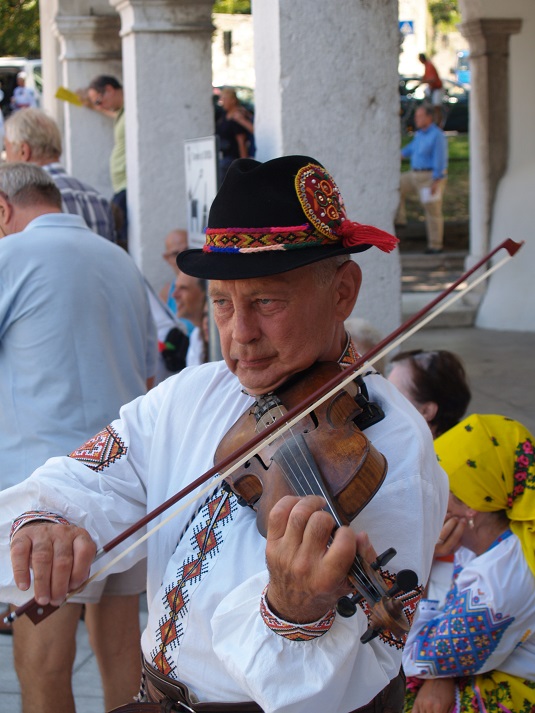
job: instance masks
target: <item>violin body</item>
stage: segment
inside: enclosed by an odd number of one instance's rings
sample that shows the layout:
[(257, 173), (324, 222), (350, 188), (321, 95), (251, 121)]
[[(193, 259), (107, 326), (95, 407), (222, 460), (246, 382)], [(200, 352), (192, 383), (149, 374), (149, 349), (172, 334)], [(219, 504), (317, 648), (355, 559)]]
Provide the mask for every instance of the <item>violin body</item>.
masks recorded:
[[(256, 513), (258, 530), (266, 538), (269, 512), (284, 495), (321, 495), (326, 501), (326, 510), (332, 514), (336, 527), (348, 525), (378, 491), (387, 473), (387, 460), (373, 445), (355, 423), (363, 409), (358, 386), (353, 382), (302, 417), (296, 425), (261, 449), (225, 479), (225, 486), (236, 494), (241, 504), (251, 507)], [(409, 570), (401, 570), (393, 586), (388, 589), (379, 569), (395, 555), (395, 549), (391, 548), (370, 564), (357, 555), (348, 573), (348, 585), (356, 594), (339, 600), (338, 611), (343, 617), (354, 614), (358, 601), (367, 600), (371, 611), (369, 628), (361, 638), (364, 644), (377, 636), (380, 631), (387, 629), (401, 638), (410, 629), (400, 601), (394, 598), (398, 593), (412, 589), (418, 583), (415, 573)], [(316, 364), (292, 378), (277, 391), (258, 398), (252, 408), (245, 412), (227, 432), (216, 450), (214, 462), (218, 463), (229, 457), (260, 431), (269, 427), (343, 370), (337, 363), (325, 362)]]
[[(240, 499), (257, 513), (257, 527), (264, 538), (267, 533), (267, 518), (274, 504), (285, 495), (328, 494), (335, 506), (340, 519), (337, 524), (349, 524), (378, 490), (387, 472), (387, 461), (355, 424), (354, 420), (362, 410), (348, 390), (342, 390), (306, 416), (288, 432), (261, 450), (225, 480)], [(244, 413), (222, 439), (215, 453), (215, 462), (219, 462), (258, 432), (270, 425), (339, 372), (341, 368), (337, 363), (319, 363), (285, 383), (278, 392), (258, 399), (253, 408)]]

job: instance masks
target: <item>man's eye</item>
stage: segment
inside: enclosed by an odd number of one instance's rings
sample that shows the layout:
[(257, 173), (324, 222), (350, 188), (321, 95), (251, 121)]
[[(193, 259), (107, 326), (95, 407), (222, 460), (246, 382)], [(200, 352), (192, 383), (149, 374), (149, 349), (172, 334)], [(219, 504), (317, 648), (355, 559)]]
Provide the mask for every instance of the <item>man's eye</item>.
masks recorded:
[(268, 305), (272, 303), (273, 301), (272, 299), (268, 298), (258, 299), (258, 303), (262, 305)]

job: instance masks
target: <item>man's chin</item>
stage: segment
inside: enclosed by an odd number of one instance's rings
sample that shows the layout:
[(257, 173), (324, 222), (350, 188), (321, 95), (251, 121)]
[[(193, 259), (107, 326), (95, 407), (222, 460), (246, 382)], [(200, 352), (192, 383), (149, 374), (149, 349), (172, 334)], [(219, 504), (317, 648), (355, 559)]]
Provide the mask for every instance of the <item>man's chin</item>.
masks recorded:
[(247, 369), (238, 369), (235, 373), (243, 388), (247, 393), (253, 396), (261, 396), (271, 392), (275, 391), (279, 388), (289, 379), (292, 374), (270, 374), (257, 372)]

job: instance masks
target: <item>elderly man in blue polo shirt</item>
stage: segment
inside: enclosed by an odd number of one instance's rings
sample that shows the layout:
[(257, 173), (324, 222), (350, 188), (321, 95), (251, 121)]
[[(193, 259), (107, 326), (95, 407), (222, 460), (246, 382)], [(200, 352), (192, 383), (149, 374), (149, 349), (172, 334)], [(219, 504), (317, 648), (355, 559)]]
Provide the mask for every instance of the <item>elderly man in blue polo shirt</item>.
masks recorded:
[(396, 225), (406, 225), (405, 199), (408, 195), (416, 193), (424, 207), (427, 235), (427, 246), (426, 253), (437, 254), (442, 252), (444, 223), (442, 209), (442, 201), (447, 179), (448, 150), (446, 138), (443, 131), (433, 122), (433, 108), (422, 105), (415, 111), (415, 123), (418, 130), (413, 140), (401, 150), (402, 158), (410, 158), (412, 170), (401, 173), (400, 186), (400, 203), (396, 219)]

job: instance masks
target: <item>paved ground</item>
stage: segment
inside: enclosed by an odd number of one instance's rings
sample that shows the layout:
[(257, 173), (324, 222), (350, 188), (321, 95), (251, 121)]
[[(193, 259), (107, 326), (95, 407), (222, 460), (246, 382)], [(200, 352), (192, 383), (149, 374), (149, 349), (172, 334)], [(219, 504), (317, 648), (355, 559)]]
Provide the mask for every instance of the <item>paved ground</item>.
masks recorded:
[[(459, 354), (465, 362), (473, 393), (471, 410), (475, 412), (503, 414), (520, 420), (535, 433), (535, 340), (535, 333), (524, 333), (480, 330), (472, 328), (426, 329), (407, 340), (403, 348), (420, 348), (429, 349), (446, 348)], [(78, 650), (75, 664), (74, 685), (77, 713), (103, 713), (103, 703), (96, 663), (88, 644), (85, 628), (81, 622), (78, 634)], [(18, 713), (20, 709), (20, 699), (17, 680), (12, 665), (11, 636), (0, 636), (0, 712), (5, 713)], [(143, 624), (146, 618), (146, 609), (143, 604), (141, 616)]]

